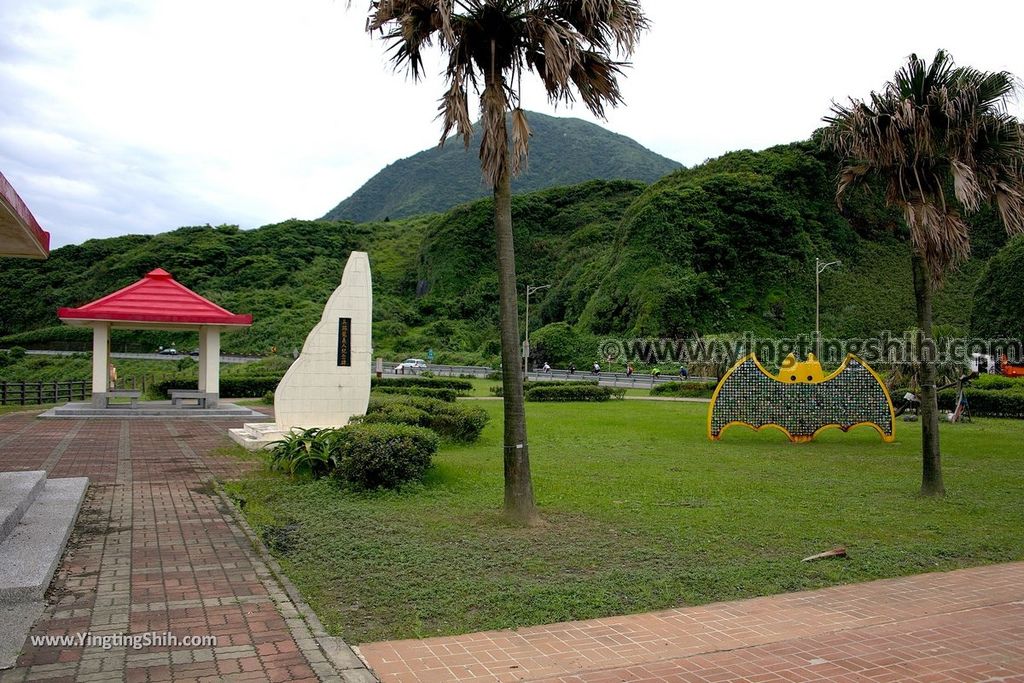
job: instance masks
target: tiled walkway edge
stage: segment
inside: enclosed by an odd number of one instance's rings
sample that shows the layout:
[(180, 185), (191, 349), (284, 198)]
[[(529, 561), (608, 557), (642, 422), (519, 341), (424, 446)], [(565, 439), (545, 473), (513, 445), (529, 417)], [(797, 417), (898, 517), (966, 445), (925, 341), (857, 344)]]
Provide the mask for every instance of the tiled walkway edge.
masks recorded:
[(543, 681), (547, 683), (637, 683), (813, 681), (852, 683), (987, 681), (1024, 683), (1024, 561), (919, 575), (656, 612), (448, 637), (364, 644), (358, 650), (384, 683), (423, 683)]
[[(259, 464), (216, 452), (227, 442), (226, 430), (238, 423), (224, 420), (37, 420), (32, 413), (14, 413), (0, 417), (0, 471), (46, 470), (54, 477), (88, 476), (91, 483), (64, 558), (48, 592), (46, 608), (34, 625), (14, 668), (0, 671), (0, 683), (43, 680), (216, 683), (220, 681), (340, 681), (344, 683), (370, 683), (377, 680), (342, 640), (330, 637), (216, 482), (239, 477)], [(122, 638), (172, 634), (179, 642), (125, 644)], [(180, 642), (183, 637), (212, 637), (214, 642)], [(38, 637), (68, 638), (67, 642), (31, 642)]]
[[(223, 504), (232, 511), (235, 523), (249, 540), (262, 563), (261, 579), (281, 613), (285, 616), (289, 627), (297, 643), (319, 676), (325, 680), (332, 674), (339, 676), (344, 683), (378, 683), (379, 679), (369, 671), (366, 665), (343, 639), (329, 635), (319, 619), (299, 592), (226, 494), (222, 486), (218, 485), (217, 490)], [(317, 664), (327, 661), (332, 670), (328, 671), (322, 666), (318, 669)]]

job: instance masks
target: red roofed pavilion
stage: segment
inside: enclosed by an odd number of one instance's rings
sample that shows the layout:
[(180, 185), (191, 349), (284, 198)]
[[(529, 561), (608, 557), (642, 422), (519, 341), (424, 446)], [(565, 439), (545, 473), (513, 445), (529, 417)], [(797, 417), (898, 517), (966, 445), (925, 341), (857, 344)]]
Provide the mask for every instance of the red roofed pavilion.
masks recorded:
[(43, 230), (23, 201), (1, 172), (0, 175), (0, 255), (44, 259), (48, 256), (50, 237), (49, 233)]
[(216, 407), (219, 395), (220, 332), (251, 326), (252, 316), (231, 313), (180, 284), (165, 270), (157, 268), (135, 283), (95, 301), (76, 308), (59, 308), (58, 317), (66, 324), (93, 327), (93, 405), (99, 407), (107, 406), (110, 333), (111, 328), (132, 329), (198, 330), (200, 342), (198, 391), (207, 407)]

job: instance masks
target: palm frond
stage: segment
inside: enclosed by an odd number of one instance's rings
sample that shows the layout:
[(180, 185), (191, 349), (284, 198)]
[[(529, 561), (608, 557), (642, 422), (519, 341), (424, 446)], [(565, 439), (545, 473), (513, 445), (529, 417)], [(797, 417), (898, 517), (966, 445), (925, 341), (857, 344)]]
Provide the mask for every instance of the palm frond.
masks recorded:
[[(572, 103), (577, 97), (595, 114), (603, 117), (607, 106), (615, 106), (623, 102), (617, 80), (627, 63), (613, 60), (612, 53), (630, 55), (648, 23), (637, 0), (374, 0), (371, 4), (366, 27), (369, 33), (379, 32), (389, 45), (390, 58), (396, 69), (406, 69), (415, 81), (423, 75), (423, 52), (434, 43), (449, 54), (445, 74), (447, 89), (439, 99), (438, 116), (442, 121), (442, 145), (454, 129), (467, 144), (472, 131), (467, 102), (471, 88), (481, 96), (483, 138), (480, 151), (483, 174), (488, 181), (494, 181), (502, 164), (509, 164), (513, 173), (522, 170), (528, 150), (529, 127), (520, 109), (519, 92), (511, 87), (527, 71), (537, 72), (552, 103)], [(505, 116), (512, 112), (511, 155)]]
[[(884, 185), (887, 204), (902, 209), (915, 251), (923, 257), (936, 282), (945, 270), (969, 258), (970, 246), (967, 227), (960, 212), (975, 212), (985, 203), (996, 204), (1008, 232), (1024, 231), (1024, 141), (1020, 123), (1006, 113), (1006, 99), (1015, 93), (1016, 80), (1006, 72), (989, 73), (957, 66), (947, 52), (940, 50), (930, 64), (912, 54), (880, 92), (872, 92), (867, 102), (851, 99), (848, 105), (833, 103), (822, 142), (845, 159), (837, 180), (837, 202), (841, 203), (848, 188), (870, 179)], [(955, 201), (945, 196), (951, 184)]]

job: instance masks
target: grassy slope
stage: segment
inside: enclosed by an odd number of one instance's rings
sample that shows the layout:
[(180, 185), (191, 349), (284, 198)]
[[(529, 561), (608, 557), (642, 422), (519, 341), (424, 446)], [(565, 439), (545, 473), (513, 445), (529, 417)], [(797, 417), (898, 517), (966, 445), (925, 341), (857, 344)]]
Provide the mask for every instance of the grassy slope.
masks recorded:
[[(537, 361), (591, 363), (600, 337), (666, 336), (753, 331), (765, 335), (808, 333), (814, 326), (814, 257), (843, 259), (843, 267), (826, 272), (822, 282), (822, 329), (825, 335), (862, 336), (908, 329), (914, 322), (907, 249), (897, 220), (876, 197), (853, 195), (841, 216), (834, 208), (832, 163), (807, 142), (756, 152), (736, 152), (669, 176), (650, 187), (638, 182), (596, 181), (514, 197), (513, 206), (519, 283), (552, 285), (531, 300), (531, 330), (564, 321), (579, 334), (572, 354), (543, 358), (544, 344), (537, 344)], [(79, 305), (132, 282), (155, 266), (165, 267), (183, 283), (230, 309), (255, 315), (253, 328), (223, 337), (225, 351), (261, 354), (300, 347), (337, 280), (350, 250), (368, 250), (374, 277), (374, 351), (388, 358), (423, 357), (430, 348), (440, 363), (490, 364), (498, 361), (496, 276), (491, 201), (485, 200), (433, 215), (376, 223), (291, 220), (245, 232), (231, 226), (186, 228), (156, 236), (125, 236), (56, 249), (47, 262), (0, 261), (0, 328), (0, 345), (35, 347), (44, 341), (71, 340), (87, 349), (90, 330), (60, 325), (55, 316), (56, 305)], [(995, 216), (984, 213), (973, 222), (972, 242), (978, 258), (950, 277), (936, 302), (936, 320), (947, 333), (963, 334), (986, 321), (971, 322), (975, 285), (987, 260), (1006, 240)], [(114, 349), (151, 351), (160, 346), (196, 347), (195, 334), (114, 331)], [(994, 291), (1011, 291), (1018, 274), (1012, 267)]]
[[(1024, 558), (1024, 515), (1018, 492), (1024, 487), (1023, 422), (993, 420), (942, 427), (948, 495), (939, 501), (916, 497), (920, 465), (918, 425), (899, 423), (897, 444), (885, 446), (871, 429), (827, 433), (811, 445), (791, 446), (781, 435), (732, 430), (720, 444), (704, 438), (704, 405), (629, 401), (601, 405), (529, 404), (534, 483), (547, 525), (537, 529), (512, 528), (501, 522), (500, 407), (499, 402), (480, 402), (493, 416), (478, 444), (444, 448), (425, 485), (396, 494), (342, 494), (328, 482), (295, 484), (278, 475), (262, 474), (228, 485), (231, 495), (245, 499), (244, 512), (257, 529), (298, 522), (293, 550), (278, 557), (330, 630), (352, 642), (466, 632), (657, 609)], [(800, 558), (840, 544), (849, 547), (850, 559), (803, 564)]]

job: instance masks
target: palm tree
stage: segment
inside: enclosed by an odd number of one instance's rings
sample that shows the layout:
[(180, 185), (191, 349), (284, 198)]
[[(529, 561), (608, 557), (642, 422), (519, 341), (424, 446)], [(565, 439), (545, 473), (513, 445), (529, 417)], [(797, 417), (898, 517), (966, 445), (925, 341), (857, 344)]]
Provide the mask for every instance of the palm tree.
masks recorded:
[[(510, 518), (528, 524), (538, 520), (530, 472), (520, 359), (517, 293), (511, 210), (511, 178), (519, 172), (527, 156), (530, 131), (517, 88), (526, 70), (539, 75), (551, 103), (571, 103), (578, 97), (593, 113), (604, 118), (604, 107), (622, 102), (617, 80), (625, 63), (613, 61), (612, 54), (630, 55), (647, 23), (638, 0), (382, 0), (371, 2), (366, 30), (380, 33), (390, 45), (391, 59), (396, 69), (405, 69), (417, 81), (423, 73), (422, 51), (435, 42), (448, 58), (445, 74), (447, 89), (440, 99), (439, 112), (443, 122), (442, 145), (453, 129), (468, 147), (472, 129), (469, 111), (469, 89), (480, 96), (482, 140), (479, 152), (483, 177), (493, 188), (498, 265), (504, 409), (504, 510)], [(510, 113), (511, 137), (506, 123)]]
[(922, 495), (940, 495), (944, 492), (939, 443), (935, 359), (932, 354), (932, 298), (945, 272), (967, 259), (970, 253), (969, 229), (961, 214), (975, 212), (984, 203), (994, 203), (1008, 233), (1024, 231), (1024, 139), (1020, 122), (1007, 112), (1007, 100), (1014, 95), (1017, 80), (1007, 72), (985, 72), (967, 67), (957, 67), (946, 51), (938, 51), (930, 65), (913, 54), (881, 92), (871, 94), (869, 102), (851, 99), (849, 105), (833, 104), (823, 142), (843, 158), (837, 185), (837, 200), (841, 205), (845, 191), (864, 181), (883, 187), (887, 205), (900, 209), (910, 235), (912, 268), (917, 314), (923, 458)]

